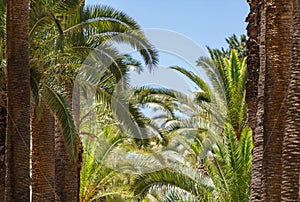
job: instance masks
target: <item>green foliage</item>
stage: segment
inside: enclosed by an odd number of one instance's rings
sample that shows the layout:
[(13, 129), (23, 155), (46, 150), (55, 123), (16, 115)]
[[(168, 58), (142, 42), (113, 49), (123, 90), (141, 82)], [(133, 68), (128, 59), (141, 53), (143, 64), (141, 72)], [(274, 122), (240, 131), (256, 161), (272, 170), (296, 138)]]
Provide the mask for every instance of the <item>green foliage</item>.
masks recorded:
[(206, 200), (208, 195), (212, 190), (212, 185), (210, 181), (204, 176), (199, 173), (195, 173), (193, 170), (186, 167), (183, 169), (181, 166), (180, 170), (171, 169), (171, 168), (161, 170), (141, 175), (136, 178), (133, 184), (133, 191), (136, 196), (138, 196), (138, 200), (145, 198), (149, 193), (154, 192), (158, 192), (168, 194), (165, 196), (161, 196), (163, 199), (164, 197), (169, 198), (175, 195), (179, 196), (182, 195), (186, 195), (191, 198), (201, 200)]
[(127, 178), (127, 176), (107, 166), (105, 163), (110, 153), (114, 151), (125, 139), (114, 125), (103, 127), (103, 133), (99, 135), (95, 134), (94, 136), (86, 136), (82, 139), (85, 146), (85, 150), (83, 156), (83, 161), (81, 173), (80, 186), (80, 201), (91, 201), (104, 200), (113, 201), (117, 196), (117, 198), (122, 196), (125, 197), (125, 192), (117, 189), (118, 186), (125, 186), (124, 182)]
[(133, 192), (137, 196), (139, 200), (146, 198), (149, 194), (160, 193), (162, 201), (170, 201), (174, 200), (183, 201), (249, 201), (249, 187), (251, 172), (251, 153), (253, 146), (250, 128), (245, 128), (239, 141), (236, 137), (231, 124), (226, 124), (224, 132), (224, 139), (221, 137), (217, 137), (211, 142), (213, 147), (209, 152), (205, 150), (202, 144), (190, 144), (192, 149), (190, 151), (197, 156), (202, 155), (203, 157), (201, 161), (202, 167), (200, 170), (191, 168), (178, 162), (169, 168), (149, 173), (139, 175), (132, 185)]
[(247, 51), (246, 47), (247, 39), (246, 35), (242, 34), (238, 40), (238, 38), (235, 34), (230, 37), (226, 39), (226, 41), (228, 44), (228, 49), (224, 49), (224, 48), (221, 49), (225, 57), (229, 57), (230, 56), (230, 52), (233, 48), (234, 49), (237, 51), (239, 58), (243, 58), (246, 57), (247, 53), (246, 51)]
[(217, 195), (218, 201), (249, 201), (250, 191), (249, 187), (250, 183), (251, 171), (252, 156), (251, 154), (253, 146), (252, 139), (252, 133), (250, 128), (246, 127), (243, 131), (241, 135), (241, 139), (239, 141), (236, 136), (232, 126), (228, 122), (225, 126), (224, 134), (224, 139), (219, 139), (216, 144), (213, 151), (213, 155), (207, 158), (204, 164), (207, 169), (209, 174), (217, 189), (218, 197)]
[(214, 49), (215, 50), (209, 49), (211, 60), (207, 59), (209, 58), (202, 57), (197, 61), (199, 66), (203, 67), (209, 77), (212, 84), (214, 90), (220, 98), (221, 102), (223, 98), (223, 100), (227, 114), (225, 114), (226, 118), (226, 122), (228, 122), (232, 125), (237, 136), (239, 139), (239, 136), (246, 125), (247, 110), (246, 105), (245, 99), (246, 87), (247, 71), (246, 64), (246, 58), (239, 59), (237, 52), (234, 50), (231, 51), (229, 58), (223, 57), (221, 51)]
[[(109, 100), (115, 85), (119, 82), (121, 78), (126, 78), (128, 67), (127, 62), (131, 59), (132, 63), (138, 64), (128, 56), (121, 55), (110, 43), (116, 42), (128, 44), (139, 51), (149, 68), (150, 68), (158, 62), (157, 52), (147, 40), (144, 35), (139, 29), (138, 24), (130, 17), (124, 13), (107, 6), (93, 6), (84, 8), (80, 6), (80, 0), (55, 1), (57, 0), (49, 1), (31, 1), (30, 24), (31, 62), (31, 79), (32, 89), (38, 112), (40, 112), (45, 104), (48, 105), (59, 121), (71, 155), (75, 158), (77, 153), (77, 145), (78, 135), (76, 131), (70, 105), (66, 100), (70, 101), (70, 92), (80, 71), (91, 63), (91, 67), (84, 70), (85, 75), (80, 77), (85, 82), (92, 86), (96, 85), (97, 89), (95, 96), (101, 100), (105, 99)], [(98, 54), (91, 56), (92, 52)], [(90, 62), (86, 60), (93, 58)], [(82, 65), (85, 60), (86, 65)], [(85, 88), (82, 84), (80, 88)], [(117, 34), (123, 34), (121, 37)], [(65, 94), (68, 94), (67, 100)], [(101, 72), (101, 68), (105, 70)], [(96, 75), (93, 71), (97, 71)], [(106, 92), (109, 88), (110, 92)]]
[[(168, 168), (150, 173), (139, 175), (132, 187), (135, 195), (141, 200), (148, 196), (159, 195), (163, 197), (158, 197), (160, 201), (249, 201), (249, 192), (252, 158), (251, 154), (253, 146), (252, 139), (252, 133), (249, 127), (246, 126), (246, 108), (245, 99), (246, 67), (245, 58), (240, 55), (242, 50), (232, 50), (228, 53), (223, 52), (215, 49), (209, 49), (211, 58), (202, 57), (197, 61), (198, 65), (204, 68), (210, 80), (212, 88), (202, 79), (196, 74), (179, 67), (170, 67), (186, 76), (200, 89), (194, 93), (197, 102), (192, 102), (188, 98), (178, 94), (176, 101), (181, 100), (181, 104), (177, 105), (179, 110), (186, 109), (191, 112), (187, 120), (178, 120), (172, 124), (173, 132), (185, 137), (180, 138), (176, 138), (184, 148), (184, 152), (176, 154), (185, 158), (185, 164), (191, 165), (196, 164), (196, 169), (185, 169), (185, 165), (180, 162), (173, 164)], [(244, 46), (245, 39), (243, 36), (241, 44), (235, 37), (228, 40), (230, 47)], [(203, 126), (204, 130), (196, 123), (203, 119), (210, 123)], [(208, 113), (206, 116), (201, 115), (203, 111)], [(197, 177), (193, 174), (198, 172)], [(205, 178), (198, 178), (202, 176)]]

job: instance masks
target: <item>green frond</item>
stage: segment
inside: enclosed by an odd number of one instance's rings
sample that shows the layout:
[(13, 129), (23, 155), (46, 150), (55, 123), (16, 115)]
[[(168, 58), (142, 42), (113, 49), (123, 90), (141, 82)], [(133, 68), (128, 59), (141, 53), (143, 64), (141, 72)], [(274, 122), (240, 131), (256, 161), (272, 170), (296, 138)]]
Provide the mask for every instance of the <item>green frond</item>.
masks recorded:
[(164, 190), (168, 193), (173, 191), (174, 189), (179, 188), (182, 192), (186, 191), (195, 198), (201, 199), (203, 195), (208, 194), (205, 192), (209, 192), (211, 188), (205, 177), (201, 177), (198, 172), (198, 178), (203, 179), (199, 181), (193, 178), (194, 176), (190, 176), (182, 172), (177, 171), (172, 169), (164, 169), (157, 171), (140, 175), (135, 179), (133, 185), (132, 183), (132, 188), (134, 193), (140, 200), (144, 198), (153, 191), (158, 190)]
[(220, 193), (224, 192), (226, 194), (219, 196), (220, 200), (243, 201), (249, 201), (250, 191), (251, 161), (251, 154), (253, 146), (252, 144), (251, 131), (249, 128), (245, 128), (241, 136), (241, 138), (239, 141), (237, 138), (233, 128), (229, 123), (225, 123), (224, 140), (218, 140), (217, 145), (213, 151), (214, 155), (206, 160), (205, 164), (215, 185), (221, 190), (217, 191)]
[(196, 196), (192, 195), (188, 192), (185, 192), (181, 190), (174, 188), (174, 191), (162, 196), (162, 201), (165, 202), (200, 202), (197, 198)]
[(77, 35), (81, 36), (82, 30), (85, 30), (86, 35), (85, 43), (89, 46), (96, 47), (102, 44), (110, 42), (124, 43), (129, 45), (140, 53), (143, 58), (145, 62), (150, 68), (158, 63), (158, 55), (156, 51), (152, 45), (148, 41), (140, 30), (139, 26), (133, 19), (122, 12), (107, 6), (91, 6), (77, 12), (78, 13), (70, 18), (67, 18), (66, 24), (66, 28), (64, 31), (65, 34), (70, 36), (71, 41), (75, 41), (72, 38)]
[(65, 141), (66, 141), (67, 146), (70, 157), (74, 160), (77, 158), (78, 152), (78, 145), (79, 137), (78, 135), (70, 108), (70, 106), (66, 98), (56, 92), (50, 87), (45, 84), (43, 86), (43, 95), (46, 102), (50, 109), (58, 120), (62, 129)]
[[(206, 82), (197, 75), (191, 71), (188, 71), (181, 67), (175, 66), (169, 68), (180, 72), (184, 75), (186, 76), (198, 86), (202, 92), (199, 92), (199, 97), (198, 95), (199, 100), (201, 97), (205, 100), (203, 101), (210, 102), (211, 100), (211, 98), (209, 97), (213, 96), (211, 92), (209, 87)], [(200, 96), (201, 93), (204, 96)]]

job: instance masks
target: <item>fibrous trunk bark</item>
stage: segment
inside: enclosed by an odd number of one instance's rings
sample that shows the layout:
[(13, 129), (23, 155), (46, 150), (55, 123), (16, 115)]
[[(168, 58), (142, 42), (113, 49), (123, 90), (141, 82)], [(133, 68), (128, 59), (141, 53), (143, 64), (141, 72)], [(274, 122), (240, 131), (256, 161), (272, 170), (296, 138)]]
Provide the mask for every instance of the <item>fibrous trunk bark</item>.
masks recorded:
[(266, 67), (264, 87), (264, 112), (263, 133), (264, 139), (263, 162), (263, 192), (262, 196), (264, 201), (272, 201), (277, 202), (281, 200), (282, 162), (282, 149), (283, 135), (285, 131), (285, 123), (287, 111), (286, 102), (287, 93), (290, 68), (290, 59), (292, 35), (292, 10), (293, 6), (291, 0), (270, 0), (266, 2), (266, 24), (265, 47)]
[[(79, 201), (80, 183), (80, 176), (82, 157), (82, 145), (79, 139), (78, 148), (79, 153), (73, 162), (71, 158), (70, 158), (65, 140), (63, 136), (61, 128), (57, 120), (56, 122), (55, 137), (55, 153), (56, 157), (55, 162), (56, 187), (56, 194), (57, 192), (56, 201), (70, 201), (74, 202)], [(73, 92), (73, 82), (66, 82), (66, 90), (69, 102), (72, 104)], [(76, 108), (71, 111), (76, 112), (74, 119), (76, 123), (79, 116), (79, 109)], [(75, 100), (74, 106), (79, 107), (79, 105)]]
[(248, 79), (246, 87), (246, 100), (248, 107), (248, 124), (251, 128), (253, 132), (253, 139), (254, 145), (252, 166), (251, 193), (250, 197), (252, 201), (261, 201), (262, 181), (262, 170), (263, 148), (263, 126), (262, 128), (264, 111), (263, 104), (264, 89), (265, 71), (265, 59), (260, 55), (265, 55), (265, 46), (264, 42), (265, 36), (265, 16), (264, 14), (265, 10), (264, 6), (261, 1), (255, 0), (248, 1), (250, 8), (250, 12), (247, 18), (248, 25), (247, 28), (249, 38), (247, 42), (247, 57)]
[(288, 108), (286, 127), (283, 144), (283, 162), (282, 185), (282, 197), (281, 201), (300, 201), (300, 177), (299, 179), (300, 173), (300, 12), (299, 1), (294, 0), (293, 13), (293, 41), (292, 57), (291, 66), (291, 75), (289, 85), (287, 101), (287, 110)]
[(58, 121), (56, 121), (55, 138), (55, 153), (56, 157), (55, 162), (55, 175), (56, 197), (56, 201), (70, 201), (74, 202), (79, 201), (79, 186), (80, 176), (78, 172), (78, 159), (72, 161), (69, 155), (65, 141), (60, 127)]
[[(259, 1), (253, 0), (249, 2), (251, 11), (248, 17), (249, 24), (248, 29), (249, 38), (248, 55), (249, 81), (247, 101), (249, 105), (249, 123), (252, 128), (256, 128), (253, 136), (254, 142), (253, 159), (251, 189), (251, 201), (280, 201), (287, 197), (285, 201), (295, 201), (296, 196), (299, 197), (299, 155), (299, 135), (290, 131), (300, 131), (297, 120), (299, 119), (299, 105), (298, 94), (300, 90), (298, 86), (299, 72), (299, 53), (299, 33), (296, 31), (299, 30), (299, 17), (296, 8), (299, 2), (295, 0), (288, 0), (284, 1), (276, 0), (271, 0)], [(258, 91), (255, 96), (256, 87), (255, 74), (251, 73), (257, 64), (254, 60), (259, 61)], [(252, 40), (257, 38), (259, 58), (254, 54), (256, 47)], [(255, 105), (257, 110), (255, 119), (252, 112)], [(256, 104), (252, 101), (251, 94), (256, 98)], [(293, 161), (290, 159), (297, 159)], [(289, 86), (290, 77), (291, 81)]]
[(49, 202), (54, 202), (55, 200), (55, 149), (54, 151), (55, 146), (54, 137), (55, 127), (54, 118), (47, 106), (45, 106), (42, 112), (41, 117), (34, 117), (32, 123), (32, 186), (32, 197), (33, 201), (40, 202), (46, 201)]
[(30, 83), (29, 60), (29, 41), (28, 37), (29, 27), (29, 4), (28, 0), (7, 0), (7, 7), (6, 29), (7, 35), (6, 41), (7, 61), (7, 114), (8, 112), (7, 121), (6, 152), (5, 160), (6, 162), (6, 176), (5, 185), (6, 189), (5, 194), (5, 201), (29, 201), (30, 197), (29, 186), (30, 182), (29, 173), (30, 169), (29, 165), (30, 157)]
[(6, 83), (4, 78), (1, 82), (0, 103), (0, 202), (3, 202), (4, 200), (5, 186), (5, 161), (5, 145), (6, 127), (7, 116), (6, 103), (6, 97), (7, 99), (6, 90)]

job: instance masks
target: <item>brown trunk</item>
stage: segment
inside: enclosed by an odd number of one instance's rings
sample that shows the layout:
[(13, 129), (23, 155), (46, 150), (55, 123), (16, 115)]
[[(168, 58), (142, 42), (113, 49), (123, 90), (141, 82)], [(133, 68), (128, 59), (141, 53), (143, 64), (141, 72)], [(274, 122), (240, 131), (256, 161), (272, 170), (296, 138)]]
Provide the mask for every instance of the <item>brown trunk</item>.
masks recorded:
[(49, 109), (45, 107), (41, 115), (40, 119), (34, 117), (32, 124), (32, 144), (33, 148), (32, 153), (32, 197), (33, 201), (37, 201), (44, 202), (44, 201), (51, 202), (55, 202), (55, 166), (54, 143), (54, 132), (55, 127), (54, 122), (54, 118)]
[(261, 4), (259, 0), (248, 0), (250, 7), (250, 12), (246, 20), (249, 23), (247, 27), (247, 32), (249, 37), (247, 43), (247, 61), (248, 79), (246, 87), (246, 99), (248, 110), (248, 124), (254, 132), (256, 125), (257, 102), (258, 92), (258, 87), (259, 69), (260, 65), (259, 54), (259, 40), (261, 16)]
[[(57, 195), (56, 197), (56, 201), (66, 201), (75, 202), (79, 201), (80, 178), (80, 174), (82, 158), (82, 146), (80, 141), (78, 144), (79, 152), (77, 158), (73, 162), (69, 156), (65, 140), (62, 133), (61, 128), (56, 120), (55, 143), (55, 150), (56, 160), (55, 164), (56, 168), (55, 167), (56, 181), (56, 191)], [(66, 89), (70, 104), (71, 102), (72, 104), (73, 85), (71, 82), (66, 84)], [(78, 109), (74, 111), (79, 112)], [(79, 116), (78, 114), (74, 117)]]
[[(249, 121), (249, 125), (253, 128), (255, 128), (253, 137), (254, 141), (251, 189), (251, 201), (281, 201), (282, 177), (282, 153), (283, 135), (285, 131), (286, 116), (287, 112), (286, 99), (288, 87), (290, 64), (291, 60), (292, 24), (292, 16), (293, 4), (292, 0), (283, 1), (275, 0), (271, 0), (261, 1), (253, 0), (249, 2), (251, 11), (247, 19), (249, 23), (248, 30), (249, 37), (248, 46), (248, 58), (249, 78), (247, 86), (247, 97)], [(259, 77), (255, 71), (259, 65)], [(256, 87), (257, 83), (257, 75), (258, 77), (258, 88)], [(259, 52), (259, 57), (255, 54)]]
[(0, 105), (0, 202), (4, 202), (5, 184), (5, 145), (6, 127), (6, 119), (7, 115), (6, 110), (6, 97), (7, 99), (6, 90), (6, 83), (4, 78), (2, 82), (1, 83)]
[(5, 158), (6, 164), (6, 184), (5, 201), (30, 201), (30, 196), (29, 188), (30, 180), (29, 176), (30, 142), (30, 83), (29, 60), (29, 42), (28, 38), (29, 22), (28, 14), (29, 10), (29, 4), (28, 0), (7, 0), (7, 20), (6, 24), (7, 38), (7, 91), (8, 114), (6, 144), (6, 154)]
[(249, 38), (247, 46), (248, 50), (247, 51), (248, 58), (247, 59), (248, 74), (247, 89), (246, 99), (248, 106), (248, 125), (252, 128), (253, 132), (253, 140), (254, 144), (253, 155), (252, 167), (251, 192), (251, 201), (261, 201), (262, 189), (262, 176), (263, 169), (262, 165), (263, 157), (263, 135), (264, 107), (263, 103), (264, 97), (265, 68), (265, 46), (265, 33), (266, 29), (265, 18), (265, 7), (259, 0), (249, 1), (250, 7), (250, 13), (247, 20), (248, 20), (249, 24), (247, 28), (248, 32)]
[(266, 71), (264, 91), (264, 132), (263, 130), (264, 142), (263, 171), (264, 171), (263, 182), (264, 187), (262, 197), (263, 195), (263, 201), (272, 201), (277, 202), (281, 200), (282, 150), (283, 135), (285, 131), (286, 109), (286, 99), (288, 87), (290, 64), (290, 59), (292, 35), (292, 0), (269, 0), (266, 4), (266, 50), (265, 54), (266, 58)]
[(77, 164), (77, 160), (74, 162), (71, 160), (68, 154), (67, 147), (59, 125), (57, 121), (56, 120), (55, 141), (55, 156), (56, 154), (55, 164), (56, 192), (57, 196), (56, 197), (56, 201), (67, 201), (74, 202), (78, 201), (79, 194), (78, 189), (79, 189), (78, 185), (79, 177), (77, 170), (78, 170)]
[(300, 188), (299, 184), (300, 166), (300, 106), (299, 108), (300, 100), (300, 37), (300, 12), (299, 1), (294, 0), (294, 11), (293, 36), (293, 45), (291, 67), (291, 78), (289, 83), (289, 87), (287, 101), (287, 110), (288, 108), (286, 128), (283, 145), (283, 167), (284, 167), (282, 175), (282, 197), (281, 201), (300, 201), (300, 195), (299, 197)]
[(74, 162), (70, 159), (65, 141), (63, 137), (62, 132), (59, 125), (56, 120), (55, 139), (55, 153), (56, 157), (55, 162), (56, 196), (56, 201), (70, 201), (74, 202), (79, 201), (80, 178), (80, 174), (82, 158), (81, 159), (82, 153), (82, 147), (80, 142), (79, 147), (78, 152), (79, 150), (78, 158)]

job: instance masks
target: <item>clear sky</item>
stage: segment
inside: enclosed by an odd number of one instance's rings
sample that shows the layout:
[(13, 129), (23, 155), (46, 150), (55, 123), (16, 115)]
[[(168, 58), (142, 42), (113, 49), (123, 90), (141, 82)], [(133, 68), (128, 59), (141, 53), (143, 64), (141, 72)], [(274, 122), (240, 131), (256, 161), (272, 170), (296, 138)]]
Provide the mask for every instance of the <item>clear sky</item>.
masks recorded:
[(249, 7), (246, 0), (163, 0), (86, 0), (86, 5), (97, 4), (102, 4), (109, 5), (123, 11), (132, 17), (144, 28), (161, 28), (176, 31), (190, 38), (195, 41), (204, 48), (208, 45), (213, 48), (219, 48), (227, 45), (224, 39), (230, 36), (234, 33), (238, 35), (242, 34), (246, 34), (246, 26), (245, 19), (249, 11)]
[[(135, 19), (143, 29), (156, 28), (174, 31), (192, 40), (205, 51), (207, 45), (213, 48), (217, 48), (226, 47), (225, 39), (233, 34), (239, 35), (246, 34), (246, 26), (245, 19), (249, 11), (249, 7), (246, 0), (180, 0), (103, 0), (86, 0), (86, 5), (100, 4), (108, 5), (124, 12)], [(137, 86), (148, 84), (155, 84), (174, 89), (183, 89), (183, 91), (190, 91), (192, 88), (185, 78), (172, 70), (158, 68), (161, 70), (150, 73), (145, 72), (141, 75), (134, 74), (130, 75)], [(191, 67), (194, 69), (196, 59), (204, 53), (188, 50), (190, 54), (196, 54), (192, 64), (170, 55), (171, 54), (160, 53), (160, 67), (168, 67), (174, 65), (179, 65), (188, 69)], [(178, 43), (175, 39), (174, 44)], [(154, 43), (155, 46), (159, 45)]]

